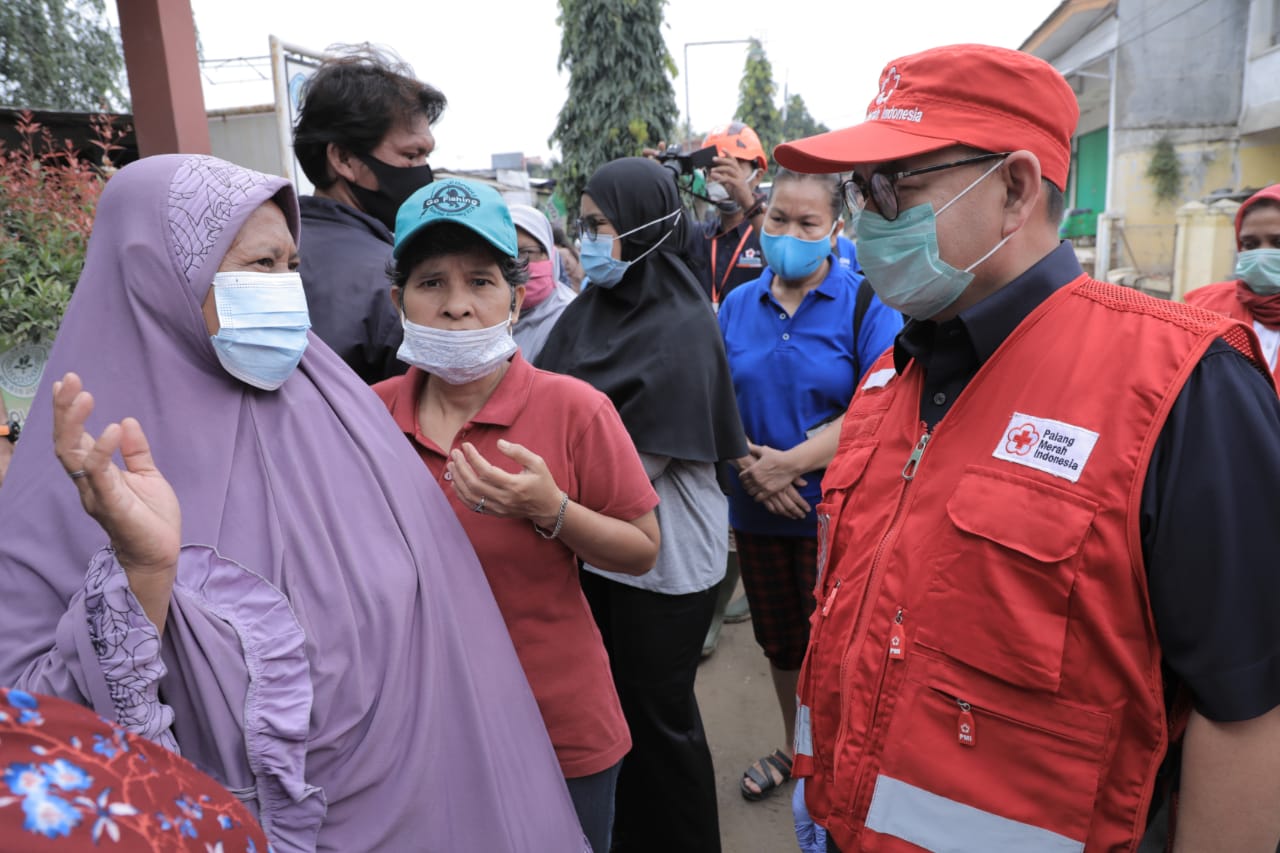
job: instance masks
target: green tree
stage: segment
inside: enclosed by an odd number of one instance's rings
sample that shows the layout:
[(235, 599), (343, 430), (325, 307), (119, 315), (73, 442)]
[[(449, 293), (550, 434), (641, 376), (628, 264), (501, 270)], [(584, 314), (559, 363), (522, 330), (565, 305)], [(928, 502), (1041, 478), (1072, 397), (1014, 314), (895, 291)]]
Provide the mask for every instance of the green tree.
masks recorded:
[(828, 132), (829, 128), (818, 122), (811, 116), (801, 95), (793, 94), (787, 99), (785, 109), (785, 116), (782, 122), (782, 140), (786, 141), (798, 139), (822, 133)]
[(739, 102), (735, 119), (744, 122), (755, 130), (766, 152), (771, 152), (776, 144), (782, 141), (782, 124), (775, 100), (777, 89), (773, 79), (772, 67), (759, 40), (752, 37), (749, 43), (744, 71), (739, 87)]
[(123, 58), (119, 38), (105, 20), (105, 0), (1, 0), (0, 5), (0, 103), (33, 108), (94, 111), (126, 108), (127, 100), (122, 90)]
[(557, 175), (558, 191), (571, 212), (576, 211), (581, 192), (592, 171), (617, 157), (639, 155), (644, 147), (655, 147), (660, 140), (669, 140), (676, 127), (677, 108), (671, 78), (677, 71), (661, 34), (665, 0), (558, 0), (562, 40), (558, 68), (570, 70), (568, 96), (548, 144), (559, 143), (562, 158)]

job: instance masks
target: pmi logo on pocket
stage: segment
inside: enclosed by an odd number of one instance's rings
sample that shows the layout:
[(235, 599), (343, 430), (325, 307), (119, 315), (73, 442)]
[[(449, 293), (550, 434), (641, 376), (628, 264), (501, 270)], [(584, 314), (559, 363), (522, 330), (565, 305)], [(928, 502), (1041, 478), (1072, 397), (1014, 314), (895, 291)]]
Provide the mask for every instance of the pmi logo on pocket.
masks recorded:
[(1099, 433), (1069, 423), (1015, 412), (999, 438), (992, 454), (995, 458), (1032, 468), (1077, 483), (1099, 437)]

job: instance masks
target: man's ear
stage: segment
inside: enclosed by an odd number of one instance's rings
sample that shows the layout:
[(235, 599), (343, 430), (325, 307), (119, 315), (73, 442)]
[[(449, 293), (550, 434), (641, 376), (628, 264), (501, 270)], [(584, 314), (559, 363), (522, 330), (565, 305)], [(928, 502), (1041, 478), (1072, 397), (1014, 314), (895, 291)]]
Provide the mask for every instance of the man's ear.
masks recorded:
[(1006, 159), (1000, 171), (1003, 177), (1005, 188), (1004, 218), (1002, 236), (1020, 229), (1032, 216), (1037, 207), (1042, 192), (1041, 171), (1038, 159), (1031, 151), (1020, 150), (1012, 153)]
[(362, 165), (356, 157), (348, 150), (334, 143), (329, 143), (326, 148), (326, 159), (329, 168), (333, 174), (351, 184), (356, 183), (357, 164)]
[(390, 289), (390, 299), (398, 315), (403, 315), (402, 300), (402, 288), (393, 284)]

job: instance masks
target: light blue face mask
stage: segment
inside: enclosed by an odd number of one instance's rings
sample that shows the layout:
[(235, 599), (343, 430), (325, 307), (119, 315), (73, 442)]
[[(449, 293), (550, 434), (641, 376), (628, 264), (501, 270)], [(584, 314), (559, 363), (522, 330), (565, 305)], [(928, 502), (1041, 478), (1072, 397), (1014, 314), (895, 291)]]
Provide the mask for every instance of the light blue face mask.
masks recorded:
[(1001, 159), (935, 213), (930, 203), (910, 207), (891, 222), (872, 210), (862, 210), (856, 225), (858, 259), (873, 289), (885, 305), (915, 319), (925, 320), (937, 315), (956, 301), (973, 280), (972, 270), (988, 259), (1018, 232), (1011, 232), (979, 259), (963, 270), (956, 269), (941, 259), (937, 240), (936, 217), (1000, 167)]
[(270, 392), (279, 388), (296, 368), (307, 346), (307, 332), (310, 327), (309, 314), (301, 278), (298, 273), (220, 272), (214, 275), (213, 290), (220, 328), (211, 340), (220, 363), (229, 374), (251, 386)]
[(760, 237), (761, 247), (769, 266), (779, 278), (785, 281), (800, 281), (814, 273), (832, 252), (831, 235), (834, 231), (837, 223), (833, 223), (832, 229), (825, 237), (814, 240), (806, 240), (790, 235), (772, 235), (762, 229)]
[(1235, 277), (1245, 282), (1246, 286), (1256, 294), (1269, 296), (1280, 293), (1280, 249), (1254, 249), (1240, 252), (1234, 270)]
[(658, 242), (630, 261), (623, 261), (612, 257), (612, 247), (615, 240), (623, 238), (664, 220), (680, 216), (682, 208), (646, 223), (617, 236), (597, 233), (594, 238), (584, 234), (581, 239), (580, 262), (585, 275), (593, 286), (609, 289), (620, 283), (628, 268), (656, 249), (674, 232), (674, 228), (666, 233)]

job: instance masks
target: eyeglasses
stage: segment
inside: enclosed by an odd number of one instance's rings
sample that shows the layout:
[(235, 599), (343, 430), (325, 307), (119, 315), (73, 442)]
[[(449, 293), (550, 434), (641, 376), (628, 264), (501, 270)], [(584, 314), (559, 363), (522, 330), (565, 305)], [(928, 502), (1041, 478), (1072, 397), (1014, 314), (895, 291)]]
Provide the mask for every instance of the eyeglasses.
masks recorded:
[(912, 170), (886, 173), (876, 172), (872, 174), (869, 182), (856, 172), (840, 185), (846, 205), (851, 212), (861, 211), (866, 206), (868, 199), (873, 200), (880, 214), (888, 221), (895, 221), (899, 214), (899, 208), (896, 184), (901, 179), (940, 171), (966, 165), (1009, 156), (1011, 152), (987, 153), (955, 161)]
[(577, 231), (580, 238), (594, 242), (597, 238), (598, 234), (598, 228), (603, 224), (607, 224), (607, 221), (594, 217), (579, 218), (576, 223)]

